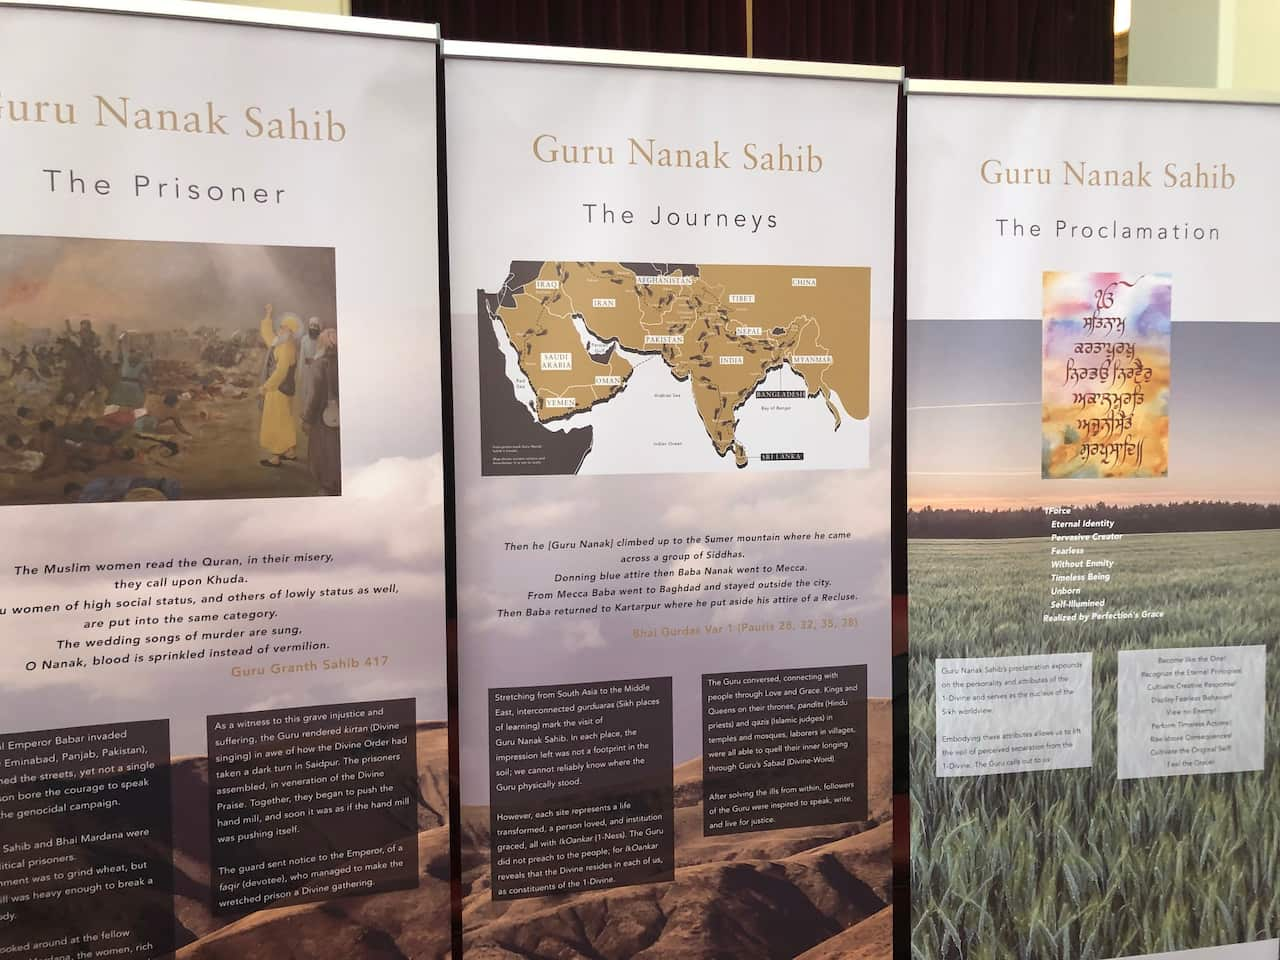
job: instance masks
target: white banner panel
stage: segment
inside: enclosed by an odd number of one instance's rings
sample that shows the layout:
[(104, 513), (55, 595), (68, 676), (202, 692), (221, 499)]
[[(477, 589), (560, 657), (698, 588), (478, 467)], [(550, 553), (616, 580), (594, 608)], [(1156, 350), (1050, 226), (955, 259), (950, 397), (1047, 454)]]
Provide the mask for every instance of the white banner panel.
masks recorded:
[[(1272, 882), (1252, 851), (1280, 842), (1271, 804), (1274, 713), (1266, 693), (1280, 679), (1274, 645), (1275, 558), (1280, 550), (1280, 449), (1266, 441), (1280, 415), (1274, 370), (1280, 339), (1270, 288), (1280, 262), (1270, 217), (1280, 200), (1272, 170), (1280, 136), (1280, 105), (1175, 99), (1177, 92), (939, 83), (908, 87), (907, 372), (910, 636), (913, 955), (938, 960), (949, 955), (1275, 957), (1275, 943), (1231, 944), (1276, 936), (1277, 919), (1257, 910)], [(1089, 682), (1059, 666), (1085, 660)], [(1234, 811), (1205, 826), (1207, 810)]]
[[(464, 859), (477, 869), (466, 902), (468, 956), (566, 938), (576, 953), (625, 957), (670, 952), (755, 958), (797, 956), (821, 944), (888, 957), (891, 835), (889, 465), (896, 84), (690, 70), (453, 58), (445, 46), (458, 531), (460, 729)], [(871, 896), (854, 903), (819, 864), (834, 856)], [(649, 912), (677, 900), (686, 904), (653, 935)], [(801, 922), (786, 904), (803, 889)], [(587, 928), (572, 919), (586, 911), (603, 918)]]
[[(436, 957), (448, 949), (446, 700), (435, 164), (435, 43), (332, 33), (338, 21), (286, 17), (306, 29), (0, 6), (0, 155), (0, 638), (0, 822), (4, 823), (0, 952), (37, 960), (57, 956), (252, 956), (304, 941), (314, 957), (349, 957), (354, 942), (380, 938), (401, 956)], [(183, 13), (228, 17), (193, 4)]]
[(1280, 266), (1280, 249), (1258, 239), (1268, 228), (1266, 211), (1280, 207), (1280, 188), (1268, 159), (1280, 149), (1280, 109), (1267, 105), (980, 96), (922, 95), (910, 98), (908, 176), (911, 187), (907, 234), (911, 266), (909, 308), (911, 319), (1023, 319), (1039, 315), (1040, 272), (1118, 270), (1172, 274), (1179, 279), (1177, 321), (1273, 321), (1266, 294), (1268, 279)]

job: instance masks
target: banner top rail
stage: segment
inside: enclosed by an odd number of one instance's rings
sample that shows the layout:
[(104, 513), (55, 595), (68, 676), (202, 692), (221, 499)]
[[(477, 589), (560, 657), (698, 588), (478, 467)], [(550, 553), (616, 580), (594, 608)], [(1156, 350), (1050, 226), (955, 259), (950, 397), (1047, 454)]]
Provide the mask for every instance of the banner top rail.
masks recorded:
[(848, 79), (901, 84), (905, 69), (896, 67), (687, 54), (681, 54), (453, 40), (446, 39), (441, 42), (441, 53), (444, 58), (643, 68), (677, 71), (711, 72), (823, 79)]
[(904, 88), (907, 95), (939, 95), (1041, 99), (1070, 99), (1169, 102), (1196, 102), (1247, 105), (1280, 105), (1280, 94), (1274, 93), (1228, 89), (1163, 86), (1136, 86), (1101, 84), (996, 82), (988, 81), (964, 81), (906, 78)]
[(9, 9), (28, 9), (129, 15), (201, 22), (270, 27), (314, 32), (433, 42), (439, 42), (438, 25), (421, 23), (254, 7), (189, 0), (101, 0), (95, 3), (84, 0), (0, 0), (0, 12)]

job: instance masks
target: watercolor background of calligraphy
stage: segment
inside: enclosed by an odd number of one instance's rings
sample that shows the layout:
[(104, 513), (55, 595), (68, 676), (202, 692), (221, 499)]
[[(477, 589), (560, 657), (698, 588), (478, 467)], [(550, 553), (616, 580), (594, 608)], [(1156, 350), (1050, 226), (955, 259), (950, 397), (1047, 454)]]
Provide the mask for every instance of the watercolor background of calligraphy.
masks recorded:
[(1042, 478), (1051, 479), (1151, 478), (1168, 476), (1169, 395), (1171, 368), (1171, 277), (1167, 274), (1144, 274), (1045, 272), (1043, 278), (1042, 405)]

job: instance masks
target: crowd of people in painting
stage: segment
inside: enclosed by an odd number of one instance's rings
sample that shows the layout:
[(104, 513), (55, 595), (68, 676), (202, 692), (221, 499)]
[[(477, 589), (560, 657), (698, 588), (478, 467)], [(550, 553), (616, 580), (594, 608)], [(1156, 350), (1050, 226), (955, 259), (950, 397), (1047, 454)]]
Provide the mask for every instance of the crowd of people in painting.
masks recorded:
[[(58, 489), (63, 499), (85, 502), (183, 498), (184, 469), (196, 452), (223, 466), (240, 458), (257, 470), (307, 469), (316, 492), (332, 496), (341, 493), (336, 329), (313, 317), (304, 324), (295, 314), (286, 314), (277, 322), (269, 305), (257, 327), (232, 332), (209, 327), (142, 332), (86, 317), (64, 320), (61, 329), (0, 328), (0, 502), (24, 499), (13, 494), (23, 486)], [(258, 415), (247, 416), (235, 406), (257, 401)], [(243, 436), (245, 423), (257, 424), (256, 437)], [(305, 435), (305, 455), (299, 464), (299, 445)]]

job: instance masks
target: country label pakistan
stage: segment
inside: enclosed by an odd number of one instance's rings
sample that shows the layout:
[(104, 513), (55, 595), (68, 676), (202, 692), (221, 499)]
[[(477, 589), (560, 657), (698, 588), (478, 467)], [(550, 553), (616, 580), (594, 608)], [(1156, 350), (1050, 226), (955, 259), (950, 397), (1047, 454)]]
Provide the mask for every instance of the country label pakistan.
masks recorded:
[(486, 475), (611, 474), (866, 468), (869, 454), (870, 269), (863, 267), (724, 265), (675, 263), (515, 261), (497, 291), (478, 291), (482, 472)]

